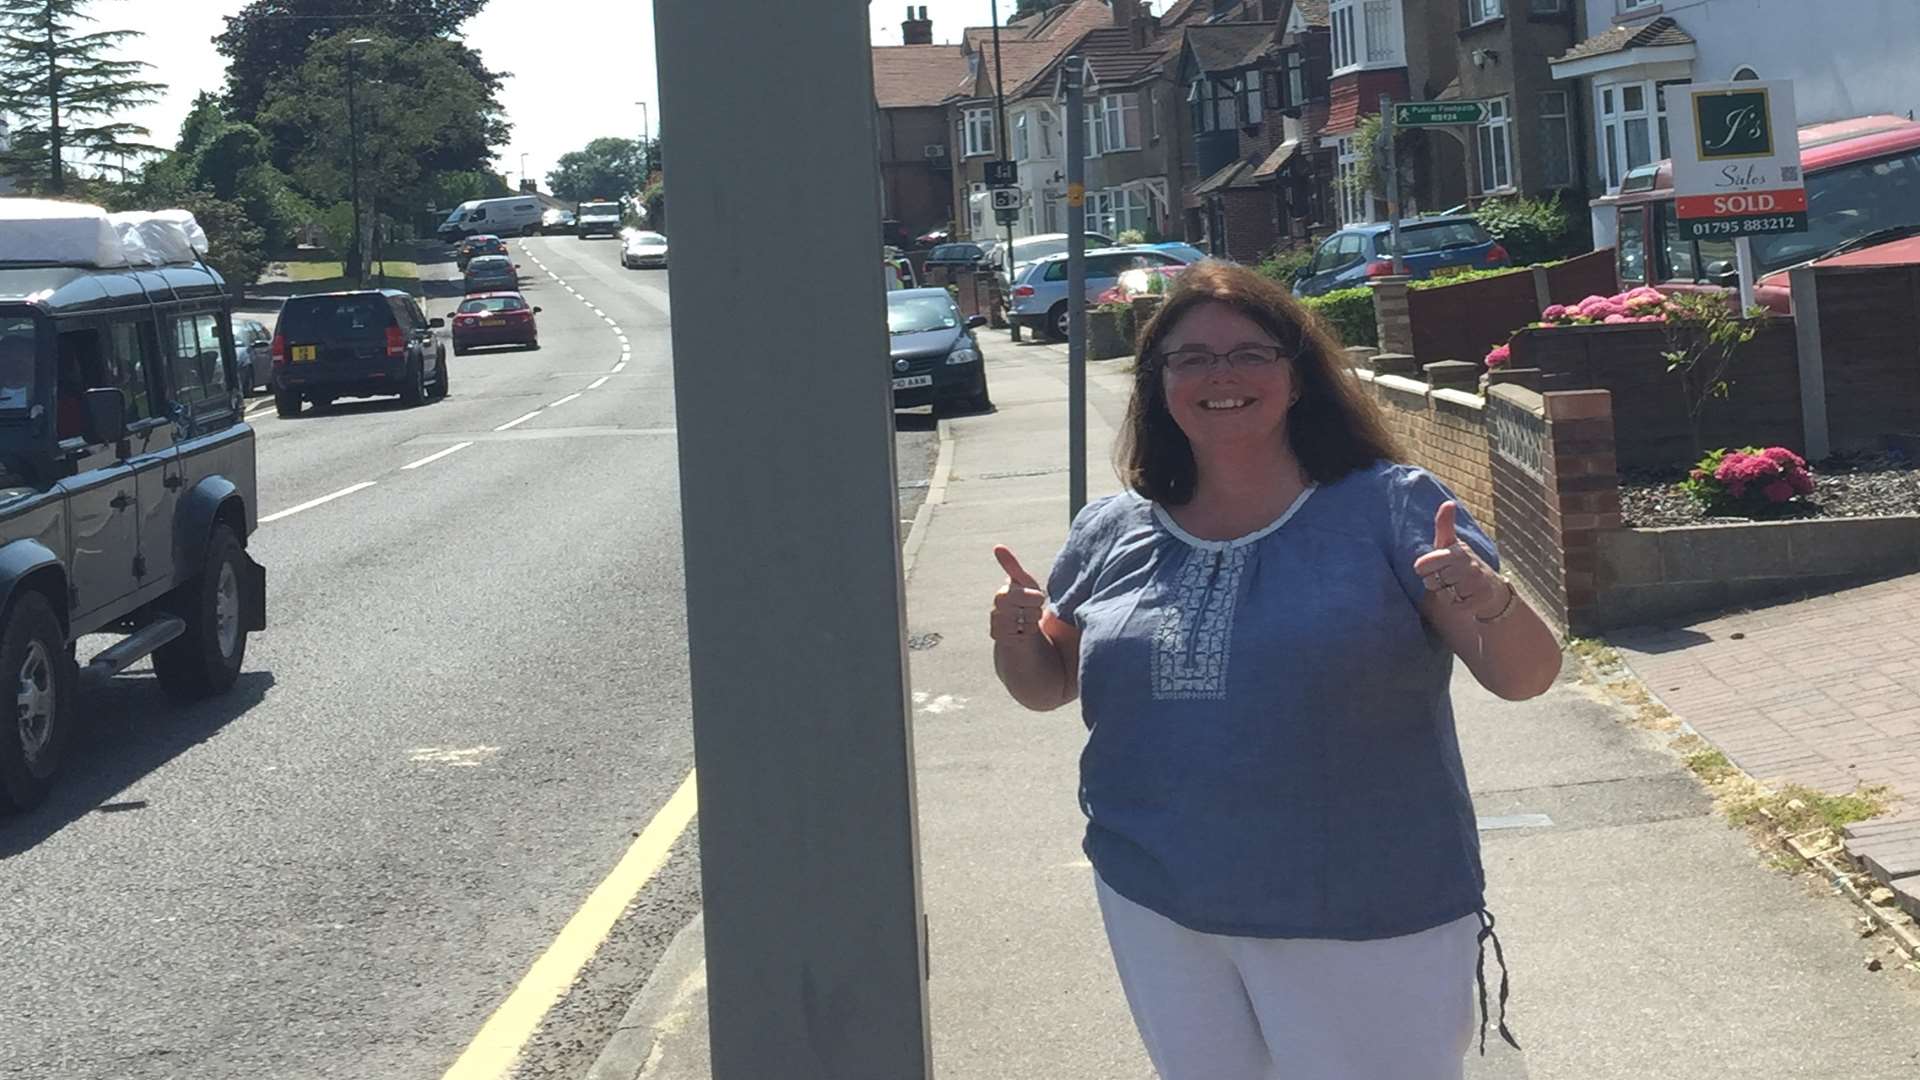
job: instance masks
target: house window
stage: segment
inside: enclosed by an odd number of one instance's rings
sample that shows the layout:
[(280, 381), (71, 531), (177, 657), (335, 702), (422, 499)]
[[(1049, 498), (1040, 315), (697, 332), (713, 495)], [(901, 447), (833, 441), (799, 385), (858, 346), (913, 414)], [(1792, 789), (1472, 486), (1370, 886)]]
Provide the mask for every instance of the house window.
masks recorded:
[(1145, 122), (1148, 126), (1151, 140), (1158, 141), (1160, 137), (1159, 127), (1161, 103), (1158, 86), (1149, 89), (1149, 107)]
[(1041, 153), (1042, 158), (1050, 159), (1054, 158), (1053, 129), (1054, 117), (1051, 109), (1043, 106), (1038, 112)]
[(1381, 67), (1403, 66), (1405, 61), (1401, 38), (1402, 16), (1402, 0), (1331, 0), (1329, 15), (1333, 40), (1333, 62), (1336, 73), (1366, 65)]
[(1104, 124), (1103, 113), (1099, 101), (1085, 103), (1083, 113), (1083, 128), (1085, 133), (1086, 157), (1099, 157), (1103, 152), (1103, 140)]
[(1538, 101), (1541, 173), (1540, 184), (1552, 187), (1566, 187), (1572, 184), (1572, 163), (1570, 97), (1566, 91), (1548, 91), (1540, 94)]
[(1104, 219), (1110, 228), (1090, 230), (1117, 238), (1122, 231), (1135, 230), (1145, 233), (1150, 229), (1150, 209), (1145, 193), (1135, 189), (1118, 188), (1102, 194), (1109, 206)]
[(1284, 106), (1291, 108), (1299, 108), (1307, 102), (1305, 59), (1304, 54), (1296, 50), (1286, 54), (1285, 62), (1286, 68), (1285, 79)]
[(1085, 199), (1085, 228), (1087, 232), (1099, 233), (1110, 237), (1114, 235), (1114, 193), (1110, 191), (1088, 193)]
[(1359, 186), (1359, 156), (1353, 135), (1339, 137), (1336, 142), (1336, 159), (1342, 224), (1355, 224), (1372, 220), (1372, 205), (1371, 192)]
[(1731, 81), (1755, 81), (1760, 79), (1759, 74), (1755, 68), (1749, 65), (1743, 65), (1735, 69), (1731, 77)]
[(1477, 128), (1481, 180), (1483, 193), (1513, 188), (1511, 130), (1512, 123), (1507, 98), (1488, 99), (1489, 120)]
[(1400, 33), (1402, 24), (1399, 0), (1364, 0), (1365, 52), (1367, 63), (1376, 65), (1393, 66), (1404, 63), (1400, 42)]
[(1621, 0), (1622, 10), (1627, 11), (1632, 11), (1641, 8), (1655, 6), (1662, 2), (1659, 0)]
[(1655, 84), (1656, 109), (1659, 140), (1659, 158), (1664, 159), (1671, 157), (1670, 141), (1667, 114), (1668, 116), (1668, 87), (1689, 84), (1691, 80), (1685, 79), (1660, 81)]
[(984, 156), (994, 153), (993, 121), (994, 117), (993, 110), (989, 108), (967, 109), (964, 114), (963, 136), (965, 156)]
[(1193, 108), (1193, 120), (1196, 133), (1207, 133), (1238, 128), (1238, 105), (1243, 91), (1238, 83), (1230, 87), (1204, 77), (1191, 84), (1189, 100)]
[(1259, 124), (1264, 116), (1265, 108), (1261, 74), (1257, 71), (1245, 73), (1236, 84), (1243, 88), (1245, 103), (1243, 114), (1245, 126), (1251, 127)]
[(1105, 95), (1101, 102), (1104, 112), (1104, 135), (1102, 143), (1104, 151), (1136, 150), (1141, 147), (1141, 123), (1138, 93)]
[(1332, 45), (1333, 67), (1338, 70), (1357, 65), (1358, 53), (1356, 38), (1355, 4), (1354, 0), (1341, 4), (1336, 1), (1330, 16), (1332, 27)]
[(1531, 14), (1544, 15), (1560, 14), (1563, 10), (1563, 0), (1530, 0), (1529, 10)]
[(1504, 15), (1503, 0), (1466, 0), (1469, 25), (1475, 25), (1500, 18)]
[(1671, 156), (1667, 118), (1668, 87), (1687, 84), (1687, 79), (1655, 82), (1643, 81), (1601, 85), (1596, 88), (1598, 137), (1602, 169), (1608, 190), (1616, 192), (1625, 173), (1635, 168)]
[(1030, 159), (1029, 116), (1024, 112), (1017, 115), (1014, 120), (1013, 143), (1014, 160), (1024, 162)]

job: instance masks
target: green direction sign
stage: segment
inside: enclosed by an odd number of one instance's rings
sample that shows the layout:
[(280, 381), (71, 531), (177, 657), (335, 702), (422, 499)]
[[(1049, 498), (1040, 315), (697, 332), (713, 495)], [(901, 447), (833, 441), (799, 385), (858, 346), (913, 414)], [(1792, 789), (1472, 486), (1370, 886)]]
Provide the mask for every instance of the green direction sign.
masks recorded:
[(1416, 127), (1474, 125), (1485, 123), (1491, 114), (1486, 102), (1477, 100), (1394, 103), (1393, 121), (1396, 128)]

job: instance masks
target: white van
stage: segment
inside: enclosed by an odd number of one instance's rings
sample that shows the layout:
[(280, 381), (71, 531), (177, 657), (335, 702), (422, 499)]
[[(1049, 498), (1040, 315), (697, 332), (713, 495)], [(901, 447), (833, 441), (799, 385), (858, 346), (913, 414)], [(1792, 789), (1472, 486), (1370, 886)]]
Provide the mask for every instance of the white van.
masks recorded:
[(442, 240), (454, 242), (473, 235), (488, 234), (503, 236), (518, 235), (533, 235), (539, 232), (543, 221), (544, 206), (537, 198), (524, 194), (519, 196), (467, 201), (452, 211), (436, 232)]

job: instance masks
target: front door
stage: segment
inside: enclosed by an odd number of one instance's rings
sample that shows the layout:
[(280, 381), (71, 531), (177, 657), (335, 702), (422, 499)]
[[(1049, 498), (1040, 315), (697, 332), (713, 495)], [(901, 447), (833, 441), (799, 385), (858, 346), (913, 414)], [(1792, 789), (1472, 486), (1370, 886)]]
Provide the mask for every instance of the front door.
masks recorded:
[(135, 565), (138, 554), (138, 505), (134, 470), (113, 445), (89, 444), (84, 432), (84, 391), (106, 383), (102, 334), (96, 328), (65, 330), (58, 335), (58, 375), (55, 423), (61, 452), (74, 464), (75, 473), (59, 482), (68, 508), (71, 555), (69, 570), (76, 633), (89, 618), (131, 593), (136, 586)]

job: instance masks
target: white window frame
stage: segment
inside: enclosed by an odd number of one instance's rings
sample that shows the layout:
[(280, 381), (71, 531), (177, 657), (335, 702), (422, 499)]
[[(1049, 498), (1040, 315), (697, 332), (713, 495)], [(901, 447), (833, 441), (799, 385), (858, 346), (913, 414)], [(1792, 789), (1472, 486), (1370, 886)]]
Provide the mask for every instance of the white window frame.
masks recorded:
[[(1550, 141), (1559, 141), (1564, 152), (1565, 172), (1559, 175), (1549, 175), (1544, 154), (1541, 158), (1542, 167), (1539, 182), (1544, 187), (1567, 187), (1574, 183), (1573, 171), (1574, 167), (1572, 94), (1564, 90), (1539, 91), (1537, 99), (1537, 115), (1539, 134), (1543, 147)], [(1556, 120), (1561, 126), (1561, 139), (1553, 140), (1547, 126)], [(1550, 107), (1549, 101), (1558, 97), (1558, 108)]]
[(1023, 111), (1015, 115), (1013, 122), (1013, 159), (1021, 163), (1030, 160), (1031, 143), (1029, 129), (1029, 114)]
[(1483, 195), (1515, 190), (1512, 129), (1513, 123), (1510, 99), (1503, 96), (1487, 99), (1486, 104), (1490, 114), (1489, 120), (1477, 126), (1475, 133)]
[(1283, 100), (1284, 107), (1297, 109), (1303, 107), (1307, 100), (1308, 91), (1306, 77), (1306, 65), (1304, 52), (1296, 48), (1287, 53), (1284, 61), (1286, 76)]
[(1260, 124), (1264, 120), (1265, 106), (1265, 98), (1262, 73), (1256, 70), (1243, 73), (1238, 80), (1244, 97), (1243, 110), (1241, 121), (1242, 127), (1251, 127)]
[[(1102, 95), (1100, 102), (1104, 129), (1102, 141), (1103, 152), (1109, 153), (1141, 149), (1143, 131), (1139, 97), (1137, 92)], [(1133, 120), (1133, 138), (1129, 140), (1125, 122), (1130, 113)]]
[(1084, 103), (1082, 121), (1084, 130), (1086, 157), (1091, 158), (1103, 156), (1104, 115), (1100, 101), (1096, 99)]
[(1112, 231), (1105, 231), (1105, 235), (1111, 236), (1117, 239), (1120, 233), (1134, 228), (1146, 234), (1151, 231), (1152, 222), (1150, 202), (1146, 192), (1136, 185), (1129, 185), (1110, 190), (1111, 204)]
[(1373, 200), (1371, 189), (1354, 189), (1349, 178), (1356, 174), (1358, 158), (1353, 134), (1335, 137), (1336, 171), (1339, 182), (1335, 185), (1339, 199), (1342, 225), (1364, 224), (1373, 221)]
[(1332, 31), (1332, 74), (1337, 75), (1364, 69), (1383, 69), (1407, 66), (1403, 0), (1330, 0), (1329, 19)]
[[(1689, 78), (1632, 79), (1616, 82), (1596, 83), (1593, 89), (1598, 172), (1608, 193), (1616, 193), (1626, 173), (1639, 166), (1671, 157), (1668, 110), (1664, 91), (1671, 86), (1691, 83)], [(1645, 145), (1636, 145), (1629, 135), (1629, 123), (1644, 120)], [(1642, 108), (1635, 110), (1626, 108), (1626, 95), (1629, 90), (1637, 90), (1642, 98)], [(1646, 158), (1637, 165), (1633, 163), (1635, 149), (1643, 150)]]
[(1054, 131), (1055, 118), (1052, 108), (1044, 105), (1038, 109), (1041, 152), (1041, 159), (1055, 159), (1054, 140)]
[(1160, 138), (1160, 117), (1161, 101), (1159, 93), (1159, 88), (1157, 86), (1149, 88), (1148, 108), (1142, 119), (1143, 128), (1148, 134), (1149, 141), (1158, 142)]
[(1356, 10), (1358, 0), (1334, 0), (1330, 7), (1329, 18), (1332, 28), (1332, 63), (1334, 72), (1339, 73), (1351, 68), (1357, 68), (1359, 52), (1357, 37)]
[(1469, 19), (1469, 25), (1475, 26), (1505, 18), (1504, 0), (1467, 0)]
[(962, 123), (965, 157), (991, 156), (994, 152), (994, 111), (990, 106), (964, 109)]
[(1084, 206), (1086, 231), (1111, 236), (1115, 235), (1112, 228), (1114, 219), (1113, 208), (1113, 189), (1087, 193)]
[(1621, 11), (1630, 12), (1645, 7), (1657, 6), (1664, 0), (1621, 0)]

